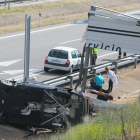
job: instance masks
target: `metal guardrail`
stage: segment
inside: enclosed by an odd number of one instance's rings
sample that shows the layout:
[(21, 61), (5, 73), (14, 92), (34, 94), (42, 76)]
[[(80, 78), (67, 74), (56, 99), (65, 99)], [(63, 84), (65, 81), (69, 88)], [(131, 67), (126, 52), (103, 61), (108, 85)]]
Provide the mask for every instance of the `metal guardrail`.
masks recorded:
[[(8, 2), (9, 4), (9, 1), (7, 0), (2, 0), (4, 1), (0, 1), (0, 4), (5, 4), (5, 6)], [(22, 2), (26, 0), (10, 0), (10, 2), (21, 2), (20, 1)], [(31, 0), (29, 0), (29, 1), (30, 1)]]
[[(135, 60), (135, 69), (137, 64), (137, 59), (140, 59), (140, 55), (132, 55), (127, 57), (126, 57), (118, 60), (102, 64), (101, 64), (94, 66), (95, 65), (88, 67), (84, 68), (87, 69), (88, 69), (88, 75), (95, 73), (98, 71), (99, 72), (100, 70), (100, 73), (102, 69), (108, 66), (108, 67), (112, 67), (110, 66), (115, 65), (115, 73), (117, 73), (117, 70), (118, 66), (121, 66), (125, 64), (132, 63), (132, 60)], [(42, 81), (44, 84), (54, 85), (58, 85), (62, 84), (59, 82), (70, 82), (66, 80), (70, 78), (67, 77), (73, 77), (72, 81), (73, 79), (75, 80), (79, 78), (79, 72), (75, 72), (77, 73), (68, 74), (70, 75), (64, 75), (62, 78), (62, 76), (48, 80)], [(92, 72), (91, 70), (92, 67)]]

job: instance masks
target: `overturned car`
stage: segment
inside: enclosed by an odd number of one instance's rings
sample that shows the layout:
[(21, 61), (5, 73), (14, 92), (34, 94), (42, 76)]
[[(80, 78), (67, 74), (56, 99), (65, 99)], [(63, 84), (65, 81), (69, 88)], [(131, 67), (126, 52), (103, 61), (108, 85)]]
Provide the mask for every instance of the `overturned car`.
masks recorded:
[(13, 124), (17, 124), (25, 126), (37, 127), (50, 129), (54, 131), (58, 129), (58, 128), (67, 127), (70, 125), (76, 124), (80, 122), (81, 122), (83, 116), (88, 114), (92, 112), (92, 106), (91, 99), (84, 93), (79, 92), (73, 89), (56, 87), (51, 86), (40, 83), (41, 84), (35, 83), (20, 82), (4, 80), (0, 80), (0, 112), (1, 116), (0, 118), (1, 120), (4, 116), (8, 121), (9, 123)]

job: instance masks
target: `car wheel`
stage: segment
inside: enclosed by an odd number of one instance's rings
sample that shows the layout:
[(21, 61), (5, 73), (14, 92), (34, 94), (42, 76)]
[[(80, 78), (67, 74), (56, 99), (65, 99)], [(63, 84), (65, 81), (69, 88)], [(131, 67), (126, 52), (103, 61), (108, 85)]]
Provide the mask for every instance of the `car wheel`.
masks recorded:
[(74, 72), (73, 71), (73, 66), (71, 66), (69, 72), (70, 73)]
[(44, 67), (44, 71), (47, 72), (49, 71), (49, 68)]

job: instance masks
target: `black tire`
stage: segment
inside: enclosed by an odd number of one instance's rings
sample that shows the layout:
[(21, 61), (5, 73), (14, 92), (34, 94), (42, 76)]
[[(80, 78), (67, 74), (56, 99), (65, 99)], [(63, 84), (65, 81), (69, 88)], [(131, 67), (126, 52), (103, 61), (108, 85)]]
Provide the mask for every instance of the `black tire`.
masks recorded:
[(44, 71), (47, 72), (49, 71), (49, 68), (44, 67)]
[(73, 66), (71, 66), (69, 72), (70, 73), (74, 72), (73, 71)]

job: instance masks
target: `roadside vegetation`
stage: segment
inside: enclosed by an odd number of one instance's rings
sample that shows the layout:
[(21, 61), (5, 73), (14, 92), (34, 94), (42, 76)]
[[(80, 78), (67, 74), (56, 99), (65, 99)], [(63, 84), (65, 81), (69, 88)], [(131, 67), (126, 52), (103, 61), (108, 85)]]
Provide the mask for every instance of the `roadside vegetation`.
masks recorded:
[[(140, 139), (140, 101), (139, 101), (132, 104), (128, 104), (124, 105), (121, 109), (106, 109), (98, 113), (100, 114), (95, 118), (89, 119), (89, 121), (88, 123), (84, 123), (71, 128), (64, 133), (60, 134), (57, 134), (50, 137), (50, 140), (136, 140)], [(48, 139), (48, 137), (42, 137), (43, 140)]]
[(62, 7), (73, 4), (78, 4), (83, 3), (89, 1), (94, 1), (92, 0), (63, 0), (61, 1), (49, 2), (37, 4), (26, 6), (15, 7), (11, 7), (10, 10), (7, 10), (7, 8), (1, 9), (0, 10), (0, 14), (6, 14), (16, 12), (28, 12), (34, 10), (39, 10), (49, 8)]
[(0, 9), (0, 34), (17, 31), (24, 30), (25, 28), (25, 16), (26, 14), (31, 15), (31, 28), (35, 28), (39, 27), (39, 18), (38, 14), (40, 10), (41, 12), (41, 24), (42, 28), (44, 26), (57, 24), (69, 22), (76, 20), (83, 19), (87, 19), (88, 17), (88, 12), (91, 6), (92, 5), (96, 5), (112, 9), (120, 12), (129, 10), (138, 9), (140, 6), (140, 1), (134, 0), (133, 1), (121, 0), (116, 1), (114, 0), (111, 1), (107, 0), (101, 0), (103, 1), (97, 0), (61, 0), (63, 1), (49, 2), (43, 3), (26, 6), (16, 7), (11, 7), (9, 11), (7, 8), (7, 5), (4, 9)]

